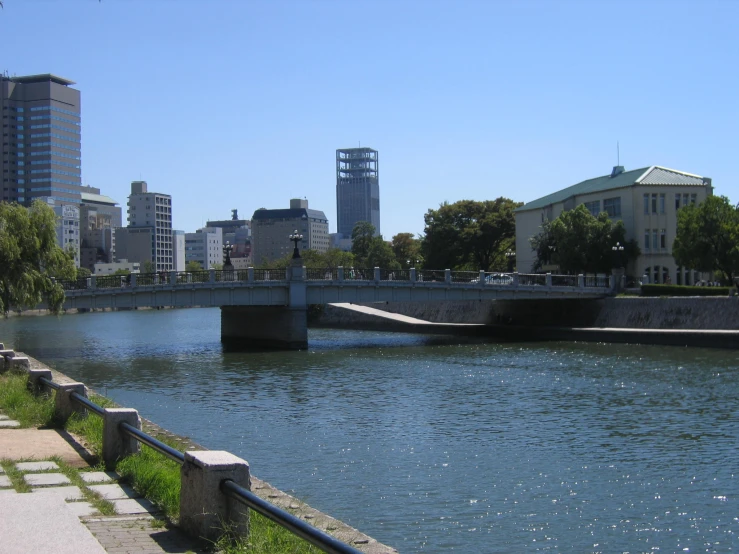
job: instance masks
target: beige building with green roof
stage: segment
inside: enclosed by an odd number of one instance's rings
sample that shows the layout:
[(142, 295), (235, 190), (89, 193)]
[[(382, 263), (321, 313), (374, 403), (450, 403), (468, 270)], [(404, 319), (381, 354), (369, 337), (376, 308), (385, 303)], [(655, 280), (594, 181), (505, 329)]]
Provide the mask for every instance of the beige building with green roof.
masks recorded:
[(703, 201), (713, 190), (710, 178), (658, 166), (654, 166), (627, 171), (621, 166), (616, 166), (610, 174), (581, 182), (526, 204), (516, 210), (516, 268), (521, 273), (532, 272), (536, 257), (530, 243), (531, 238), (541, 232), (541, 226), (545, 221), (557, 218), (562, 212), (583, 204), (594, 216), (606, 211), (613, 220), (622, 220), (625, 226), (627, 240), (637, 240), (642, 254), (626, 268), (626, 274), (638, 279), (647, 274), (649, 283), (693, 284), (702, 278), (701, 274), (689, 268), (678, 267), (672, 255), (672, 248), (677, 226), (677, 212), (682, 206)]

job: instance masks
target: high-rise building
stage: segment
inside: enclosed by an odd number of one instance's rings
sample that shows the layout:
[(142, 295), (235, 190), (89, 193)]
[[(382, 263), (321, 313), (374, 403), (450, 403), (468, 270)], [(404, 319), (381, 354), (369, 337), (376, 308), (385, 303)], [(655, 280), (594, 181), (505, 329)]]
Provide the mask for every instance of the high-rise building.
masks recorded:
[(179, 272), (184, 272), (186, 268), (185, 251), (185, 232), (182, 230), (173, 230), (173, 270)]
[(115, 257), (114, 229), (121, 227), (122, 221), (121, 209), (115, 200), (107, 196), (99, 194), (99, 190), (91, 187), (86, 187), (85, 192), (81, 192), (80, 217), (81, 238), (80, 253), (81, 260), (80, 265), (93, 271), (96, 263), (112, 263)]
[(269, 210), (262, 208), (255, 211), (252, 217), (252, 256), (255, 265), (268, 261), (278, 260), (293, 252), (294, 245), (288, 237), (296, 230), (303, 236), (299, 249), (311, 249), (321, 252), (326, 252), (329, 247), (328, 222), (324, 212), (308, 208), (308, 199), (290, 199), (290, 209), (281, 209)]
[(200, 229), (193, 233), (185, 233), (185, 263), (196, 262), (205, 270), (213, 268), (217, 264), (223, 265), (224, 261), (222, 234), (222, 229), (205, 227)]
[(57, 206), (81, 203), (80, 193), (84, 191), (81, 181), (81, 105), (80, 92), (70, 87), (75, 82), (50, 74), (17, 77), (0, 76), (0, 102), (2, 117), (2, 200), (28, 205), (36, 198), (52, 198)]
[(131, 185), (131, 193), (128, 199), (128, 227), (116, 230), (116, 259), (124, 258), (132, 262), (151, 262), (155, 271), (170, 271), (174, 269), (172, 229), (172, 201), (170, 195), (148, 192), (148, 184), (144, 181), (133, 181)]
[(376, 234), (380, 235), (380, 213), (378, 159), (378, 151), (368, 148), (361, 148), (338, 149), (336, 153), (336, 187), (337, 209), (337, 232), (345, 237), (351, 237), (352, 230), (357, 222), (364, 221), (370, 222), (375, 228)]
[(207, 221), (206, 227), (211, 228), (221, 228), (223, 233), (223, 244), (229, 243), (232, 248), (230, 252), (230, 258), (235, 268), (239, 269), (246, 268), (251, 261), (251, 221), (247, 220), (239, 219), (237, 209), (231, 209), (232, 215), (231, 220), (223, 220)]

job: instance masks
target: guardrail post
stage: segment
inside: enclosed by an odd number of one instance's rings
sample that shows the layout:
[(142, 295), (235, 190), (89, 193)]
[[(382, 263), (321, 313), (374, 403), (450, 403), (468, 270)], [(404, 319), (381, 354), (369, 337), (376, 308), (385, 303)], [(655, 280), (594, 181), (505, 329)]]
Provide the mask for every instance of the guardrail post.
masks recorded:
[(344, 281), (345, 277), (344, 276), (344, 268), (343, 266), (339, 266), (337, 269), (337, 277), (338, 281)]
[(410, 276), (409, 278), (410, 282), (416, 282), (417, 280), (417, 276), (416, 269), (414, 268), (410, 268)]
[(578, 274), (578, 288), (582, 288), (581, 289), (585, 288), (585, 278), (583, 274)]
[(102, 458), (105, 465), (108, 470), (113, 470), (117, 461), (129, 455), (135, 454), (140, 451), (140, 444), (137, 440), (121, 432), (120, 427), (121, 422), (125, 422), (140, 430), (141, 428), (141, 420), (136, 409), (124, 408), (105, 408), (103, 418), (103, 427)]
[(17, 356), (13, 350), (11, 353), (4, 356), (4, 364), (5, 370), (12, 371), (26, 371), (30, 370), (30, 360), (26, 357)]
[(28, 369), (28, 375), (27, 388), (36, 396), (37, 396), (44, 392), (44, 386), (39, 379), (44, 378), (50, 381), (52, 380), (52, 374), (50, 369)]
[(60, 384), (56, 392), (55, 401), (55, 417), (64, 423), (74, 413), (86, 414), (86, 409), (82, 407), (78, 407), (71, 398), (71, 393), (75, 392), (87, 398), (87, 389), (83, 383), (75, 382)]
[(378, 267), (374, 267), (373, 272), (373, 277), (375, 281), (375, 282), (379, 282), (381, 279), (380, 268)]
[(130, 273), (130, 283), (131, 287), (135, 287), (137, 283), (137, 275), (139, 274), (131, 272), (133, 273)]
[(247, 508), (235, 500), (229, 498), (220, 491), (220, 482), (230, 479), (247, 490), (251, 490), (249, 463), (226, 451), (190, 451), (184, 453), (185, 460), (181, 470), (180, 514), (179, 525), (189, 535), (212, 541), (218, 540), (225, 526), (237, 535), (247, 536), (249, 531), (249, 513)]
[(445, 283), (450, 284), (452, 281), (451, 274), (451, 270), (449, 269), (445, 269)]
[(247, 280), (249, 283), (253, 283), (254, 281), (254, 268), (252, 267), (248, 267), (247, 270)]
[(552, 274), (548, 272), (545, 277), (545, 282), (547, 287), (552, 287)]
[(215, 283), (216, 281), (216, 273), (214, 269), (209, 269), (209, 283)]

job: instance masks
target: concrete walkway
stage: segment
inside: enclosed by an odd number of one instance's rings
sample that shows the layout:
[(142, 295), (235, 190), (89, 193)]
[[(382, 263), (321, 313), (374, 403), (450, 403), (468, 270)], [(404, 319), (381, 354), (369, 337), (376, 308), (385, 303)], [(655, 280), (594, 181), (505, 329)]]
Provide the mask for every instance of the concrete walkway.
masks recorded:
[[(128, 486), (118, 483), (118, 475), (111, 472), (94, 471), (86, 461), (92, 459), (85, 449), (75, 441), (74, 437), (63, 431), (18, 428), (19, 424), (0, 414), (0, 469), (0, 551), (4, 554), (26, 554), (30, 552), (52, 552), (62, 554), (117, 554), (140, 553), (144, 554), (206, 552), (205, 548), (176, 529), (165, 529), (159, 519), (157, 506), (139, 496)], [(103, 516), (91, 501), (93, 496), (107, 500), (115, 507), (116, 515)], [(75, 482), (79, 476), (84, 486), (75, 486), (52, 458), (73, 468)], [(30, 493), (16, 492), (16, 488), (30, 489)]]

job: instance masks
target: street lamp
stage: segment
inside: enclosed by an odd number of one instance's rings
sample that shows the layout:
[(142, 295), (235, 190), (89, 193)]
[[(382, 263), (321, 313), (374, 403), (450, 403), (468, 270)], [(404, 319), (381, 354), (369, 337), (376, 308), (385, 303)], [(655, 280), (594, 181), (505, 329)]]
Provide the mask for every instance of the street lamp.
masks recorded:
[(230, 258), (230, 254), (234, 247), (228, 240), (223, 247), (223, 251), (225, 256), (225, 262), (223, 268), (225, 270), (232, 270), (233, 266)]
[(289, 240), (294, 242), (294, 250), (293, 254), (292, 259), (301, 259), (300, 253), (298, 247), (298, 243), (303, 240), (303, 234), (298, 234), (298, 230), (294, 230), (293, 234), (289, 235)]
[(617, 242), (612, 248), (612, 250), (615, 254), (617, 258), (619, 267), (623, 267), (622, 261), (622, 257), (625, 247), (619, 243), (621, 242)]
[(505, 254), (506, 258), (507, 258), (508, 270), (509, 273), (512, 273), (514, 268), (515, 261), (516, 255), (515, 251), (513, 251), (509, 249)]
[(416, 267), (420, 262), (420, 260), (416, 259), (415, 262), (415, 265), (411, 265), (414, 261), (415, 260), (409, 259), (406, 260), (409, 270), (412, 267)]

